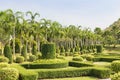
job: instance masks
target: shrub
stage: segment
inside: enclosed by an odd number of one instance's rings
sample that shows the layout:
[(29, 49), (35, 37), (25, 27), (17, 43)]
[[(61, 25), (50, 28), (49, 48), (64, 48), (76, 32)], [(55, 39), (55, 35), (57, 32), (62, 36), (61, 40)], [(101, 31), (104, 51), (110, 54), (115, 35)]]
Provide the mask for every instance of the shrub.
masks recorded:
[(29, 61), (33, 62), (34, 61), (38, 58), (34, 55), (30, 55), (29, 57)]
[(20, 51), (20, 45), (21, 47), (20, 43), (21, 45), (20, 39), (16, 38), (15, 41), (15, 53), (19, 53)]
[(73, 57), (73, 59), (71, 60), (76, 61), (83, 61), (83, 58), (81, 57)]
[(20, 63), (24, 62), (24, 57), (22, 56), (17, 56), (16, 59), (16, 63)]
[(0, 55), (2, 55), (2, 49), (0, 49)]
[(80, 56), (82, 57), (89, 61), (92, 61), (94, 57), (93, 55), (84, 55)]
[(9, 64), (5, 63), (0, 63), (0, 69), (7, 67), (9, 67)]
[(57, 59), (65, 59), (65, 57), (63, 56), (57, 56)]
[(63, 53), (65, 52), (64, 46), (63, 45), (60, 49), (60, 52)]
[(102, 53), (103, 50), (103, 46), (101, 45), (96, 45), (97, 53)]
[(32, 53), (33, 55), (37, 55), (37, 45), (34, 41), (32, 49)]
[(43, 44), (42, 47), (42, 51), (41, 49), (42, 54), (42, 58), (45, 59), (54, 59), (56, 56), (55, 52), (56, 54), (55, 44), (51, 43), (46, 43), (48, 44)]
[(80, 52), (80, 47), (78, 46), (75, 47), (75, 52)]
[(120, 72), (116, 73), (110, 76), (111, 80), (120, 80)]
[(90, 75), (92, 75), (99, 78), (105, 79), (110, 77), (111, 71), (110, 69), (106, 68), (99, 68), (97, 67), (92, 70), (92, 74)]
[(111, 67), (113, 71), (118, 72), (120, 71), (120, 61), (114, 61), (111, 63)]
[(74, 53), (76, 51), (74, 50), (76, 49), (72, 48), (71, 47), (70, 52)]
[(42, 56), (41, 52), (37, 52), (36, 57), (38, 58), (36, 59), (41, 59), (42, 57)]
[(7, 43), (4, 48), (4, 56), (8, 58), (9, 59), (9, 63), (12, 63), (13, 61), (11, 49), (9, 45)]
[(70, 61), (69, 64), (69, 66), (78, 67), (84, 67), (87, 66), (85, 67), (92, 66), (93, 66), (93, 64), (89, 62), (82, 62), (74, 61)]
[(9, 61), (10, 60), (6, 57), (1, 56), (0, 58), (0, 62), (7, 62), (8, 64)]
[(76, 51), (73, 55), (73, 57), (77, 57), (80, 56)]
[(17, 80), (19, 76), (19, 73), (17, 69), (13, 68), (4, 68), (0, 70), (0, 76), (1, 80)]
[(31, 63), (27, 64), (29, 63), (23, 64), (21, 65), (23, 66), (25, 66), (23, 67), (33, 69), (46, 68), (63, 68), (68, 66), (68, 62), (64, 60), (60, 59), (49, 59), (47, 60), (38, 60), (33, 62), (35, 63)]
[(25, 49), (27, 49), (26, 46), (27, 45), (23, 45), (21, 54), (24, 58), (26, 62), (27, 60), (27, 50)]

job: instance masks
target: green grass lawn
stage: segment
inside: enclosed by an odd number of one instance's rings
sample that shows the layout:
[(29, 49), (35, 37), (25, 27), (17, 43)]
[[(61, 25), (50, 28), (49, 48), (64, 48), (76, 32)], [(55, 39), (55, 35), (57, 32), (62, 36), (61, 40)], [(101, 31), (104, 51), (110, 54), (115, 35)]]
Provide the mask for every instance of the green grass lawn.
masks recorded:
[(44, 79), (47, 80), (97, 80), (98, 78), (86, 76), (84, 77), (80, 77), (68, 78), (64, 78), (52, 79)]

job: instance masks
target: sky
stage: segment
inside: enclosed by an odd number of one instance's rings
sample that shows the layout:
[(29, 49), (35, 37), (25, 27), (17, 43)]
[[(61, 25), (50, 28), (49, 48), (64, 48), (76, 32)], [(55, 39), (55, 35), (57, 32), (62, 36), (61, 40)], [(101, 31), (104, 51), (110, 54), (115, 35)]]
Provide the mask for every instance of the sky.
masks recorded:
[(91, 28), (92, 30), (96, 27), (101, 27), (99, 28), (104, 29), (110, 25), (115, 21), (117, 21), (120, 17), (120, 0), (1, 0), (0, 3), (0, 10), (12, 9), (14, 11), (19, 11), (23, 12), (32, 11), (33, 13), (37, 12), (40, 13), (40, 19), (43, 18), (49, 19), (53, 21), (57, 21), (58, 22), (64, 26), (71, 25), (82, 26), (84, 29), (84, 27)]

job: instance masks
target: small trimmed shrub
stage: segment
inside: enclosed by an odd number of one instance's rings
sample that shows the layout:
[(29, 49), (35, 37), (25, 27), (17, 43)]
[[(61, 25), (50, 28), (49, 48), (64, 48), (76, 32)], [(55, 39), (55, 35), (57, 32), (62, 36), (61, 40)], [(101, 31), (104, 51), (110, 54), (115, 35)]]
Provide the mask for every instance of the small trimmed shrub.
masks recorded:
[(29, 61), (33, 62), (34, 61), (38, 58), (34, 55), (30, 55), (29, 57)]
[(7, 63), (0, 63), (0, 69), (7, 67), (9, 67), (9, 64)]
[(93, 55), (82, 55), (80, 56), (84, 58), (88, 61), (92, 61), (94, 57)]
[(120, 61), (114, 61), (111, 63), (111, 67), (113, 71), (118, 72), (120, 71)]
[(64, 46), (63, 45), (60, 49), (60, 52), (63, 53), (65, 52)]
[(56, 57), (56, 51), (55, 44), (51, 43), (46, 43), (48, 44), (44, 44), (43, 43), (41, 52), (42, 54), (42, 58), (45, 59), (55, 59)]
[(34, 61), (34, 63), (31, 63), (27, 64), (29, 63), (23, 64), (21, 65), (26, 68), (33, 69), (46, 68), (50, 68), (48, 69), (55, 68), (61, 68), (68, 67), (68, 61), (67, 61), (60, 59), (47, 59), (45, 60), (46, 59), (40, 60)]
[(107, 68), (99, 68), (97, 67), (93, 69), (91, 75), (99, 78), (104, 79), (109, 78), (111, 73), (111, 70)]
[(103, 46), (101, 45), (96, 45), (97, 53), (102, 53), (103, 50)]
[(27, 45), (23, 45), (21, 54), (24, 58), (26, 62), (27, 60), (27, 50), (25, 49), (27, 49), (26, 46)]
[(80, 47), (78, 46), (75, 47), (75, 52), (80, 52)]
[(4, 68), (0, 70), (0, 79), (3, 80), (17, 80), (19, 76), (19, 73), (17, 69), (13, 68)]
[(9, 63), (12, 63), (13, 62), (12, 53), (12, 52), (10, 47), (7, 43), (4, 48), (4, 56), (8, 58), (9, 59)]
[(76, 51), (73, 55), (73, 57), (77, 57), (80, 56)]
[(120, 80), (120, 72), (116, 73), (110, 76), (111, 80)]
[(74, 61), (70, 61), (69, 64), (69, 66), (78, 67), (86, 67), (93, 66), (93, 64), (89, 62), (82, 62)]
[(24, 57), (22, 56), (17, 56), (16, 59), (16, 63), (20, 63), (24, 62)]
[(33, 56), (34, 55), (37, 55), (37, 45), (35, 41), (33, 44), (32, 51)]
[(83, 61), (83, 58), (81, 57), (73, 57), (73, 59), (71, 60), (76, 61)]
[(9, 61), (10, 60), (6, 57), (1, 56), (0, 58), (0, 62), (4, 62), (8, 63)]
[(20, 39), (16, 38), (15, 41), (15, 53), (20, 53), (20, 45), (21, 47), (20, 43), (21, 45)]
[(36, 59), (41, 59), (42, 57), (42, 53), (41, 52), (37, 52), (36, 57), (38, 58)]

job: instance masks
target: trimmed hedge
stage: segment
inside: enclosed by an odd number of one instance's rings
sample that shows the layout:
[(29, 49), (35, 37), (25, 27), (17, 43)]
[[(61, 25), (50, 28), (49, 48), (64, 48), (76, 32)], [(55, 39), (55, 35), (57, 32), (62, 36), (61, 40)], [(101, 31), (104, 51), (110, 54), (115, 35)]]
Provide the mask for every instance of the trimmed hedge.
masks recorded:
[(22, 56), (17, 56), (16, 59), (16, 63), (20, 63), (24, 62), (24, 57)]
[(73, 59), (71, 60), (76, 61), (83, 61), (83, 58), (81, 57), (73, 57)]
[(93, 66), (93, 64), (86, 62), (73, 61), (70, 61), (69, 64), (69, 66), (78, 67), (86, 67)]
[(19, 73), (17, 69), (13, 68), (4, 68), (0, 70), (0, 79), (3, 80), (17, 80), (19, 76)]
[(102, 53), (103, 50), (103, 46), (101, 45), (96, 45), (97, 53)]
[(22, 64), (22, 66), (28, 69), (40, 69), (40, 68), (44, 69), (49, 68), (47, 69), (58, 68), (63, 68), (68, 67), (68, 62), (64, 60), (60, 59), (54, 59), (56, 60), (52, 59), (54, 60), (40, 60), (33, 63), (30, 63)]
[(111, 67), (113, 71), (118, 72), (120, 71), (120, 61), (114, 61), (111, 63)]
[(80, 68), (71, 68), (57, 69), (42, 69), (44, 70), (38, 69), (34, 71), (37, 71), (40, 79), (49, 78), (60, 78), (69, 77), (73, 77), (88, 76), (93, 76), (99, 78), (109, 78), (110, 77), (110, 73), (111, 71), (107, 68), (100, 68), (96, 69), (95, 67), (84, 67)]
[(55, 55), (56, 51), (55, 44), (53, 43), (46, 43), (48, 44), (43, 44), (42, 47), (41, 51), (42, 55), (42, 58), (45, 59), (55, 59), (56, 57), (56, 53)]
[(0, 58), (0, 62), (4, 62), (8, 63), (9, 61), (10, 60), (6, 57), (1, 56)]
[(38, 58), (34, 55), (30, 55), (29, 57), (29, 61), (33, 62), (34, 61)]
[(7, 67), (9, 67), (9, 64), (7, 63), (0, 63), (0, 69)]

